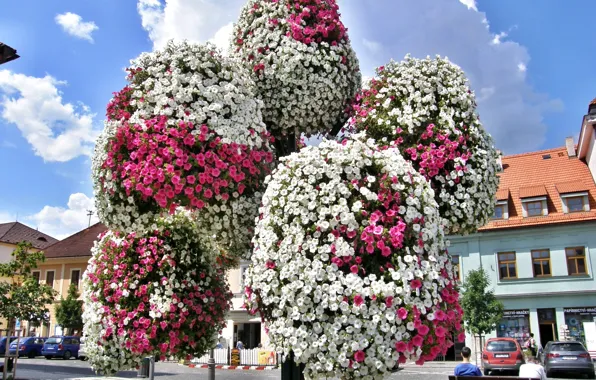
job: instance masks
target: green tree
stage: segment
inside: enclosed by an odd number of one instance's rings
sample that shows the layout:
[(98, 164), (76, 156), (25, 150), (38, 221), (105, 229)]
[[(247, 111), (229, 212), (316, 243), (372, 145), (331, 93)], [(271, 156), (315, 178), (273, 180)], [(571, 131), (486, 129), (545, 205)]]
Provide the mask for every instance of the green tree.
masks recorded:
[(21, 242), (13, 252), (11, 261), (7, 263), (0, 263), (0, 317), (5, 318), (10, 326), (17, 319), (24, 321), (30, 321), (35, 324), (40, 324), (46, 320), (49, 312), (48, 306), (53, 303), (56, 293), (51, 287), (40, 283), (32, 274), (32, 270), (36, 268), (39, 262), (46, 261), (43, 252), (32, 252), (32, 245), (27, 242)]
[(78, 300), (79, 294), (75, 285), (71, 284), (68, 291), (68, 295), (66, 299), (62, 298), (59, 304), (57, 305), (55, 310), (57, 323), (61, 326), (69, 330), (69, 333), (72, 333), (72, 330), (76, 329), (80, 331), (83, 326), (82, 316), (83, 310), (83, 301)]
[[(482, 267), (480, 269), (467, 272), (465, 281), (462, 285), (462, 290), (460, 298), (460, 304), (464, 312), (463, 318), (465, 329), (479, 340), (477, 344), (475, 338), (475, 343), (482, 347), (482, 336), (495, 330), (503, 315), (503, 305), (495, 296), (493, 290), (489, 288), (490, 283), (488, 275)], [(477, 354), (480, 351), (476, 350)]]

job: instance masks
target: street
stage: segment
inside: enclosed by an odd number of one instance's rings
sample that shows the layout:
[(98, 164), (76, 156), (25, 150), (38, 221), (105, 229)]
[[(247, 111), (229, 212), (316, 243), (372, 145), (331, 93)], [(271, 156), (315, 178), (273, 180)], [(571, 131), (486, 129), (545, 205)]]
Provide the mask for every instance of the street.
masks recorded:
[[(76, 360), (50, 360), (42, 359), (20, 359), (17, 369), (17, 379), (26, 380), (69, 380), (89, 378), (100, 378), (92, 372), (88, 363)], [(389, 379), (428, 380), (446, 380), (448, 375), (453, 374), (454, 362), (432, 362), (422, 367), (412, 364), (407, 364), (396, 373), (392, 375)], [(207, 379), (207, 369), (191, 368), (174, 363), (156, 363), (155, 379), (163, 380)], [(266, 379), (280, 379), (280, 370), (272, 370), (258, 371), (252, 370), (216, 370), (216, 380), (230, 380), (247, 379), (251, 380)], [(115, 377), (122, 378), (136, 378), (136, 371), (119, 372)], [(565, 377), (568, 379), (575, 380), (575, 377)]]

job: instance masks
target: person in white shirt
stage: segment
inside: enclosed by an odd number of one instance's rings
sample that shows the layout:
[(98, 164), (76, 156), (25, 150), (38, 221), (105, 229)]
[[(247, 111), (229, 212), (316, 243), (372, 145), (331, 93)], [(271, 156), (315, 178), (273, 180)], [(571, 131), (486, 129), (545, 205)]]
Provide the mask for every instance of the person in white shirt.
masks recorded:
[(547, 377), (543, 367), (538, 363), (533, 355), (526, 356), (526, 364), (521, 365), (518, 376), (524, 378), (531, 378), (543, 380), (547, 380)]

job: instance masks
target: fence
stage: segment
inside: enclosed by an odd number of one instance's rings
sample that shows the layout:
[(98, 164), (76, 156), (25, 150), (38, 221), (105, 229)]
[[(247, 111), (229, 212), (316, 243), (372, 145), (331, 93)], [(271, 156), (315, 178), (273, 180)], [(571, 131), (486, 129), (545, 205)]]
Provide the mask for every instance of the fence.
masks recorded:
[[(216, 365), (228, 365), (251, 366), (277, 366), (280, 361), (279, 357), (280, 356), (273, 351), (261, 349), (251, 349), (233, 350), (225, 348), (223, 349), (214, 349), (214, 357)], [(208, 353), (200, 357), (192, 360), (193, 363), (202, 364), (207, 364), (210, 356)]]

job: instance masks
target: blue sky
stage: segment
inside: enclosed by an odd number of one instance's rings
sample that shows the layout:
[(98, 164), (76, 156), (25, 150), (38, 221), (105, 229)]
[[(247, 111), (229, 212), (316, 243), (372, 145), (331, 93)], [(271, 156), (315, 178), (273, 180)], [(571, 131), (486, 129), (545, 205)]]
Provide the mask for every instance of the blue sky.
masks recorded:
[[(106, 0), (99, 2), (73, 0), (51, 1), (21, 0), (6, 2), (0, 15), (0, 41), (15, 47), (21, 56), (19, 60), (0, 66), (0, 160), (3, 164), (0, 191), (0, 222), (19, 220), (61, 239), (87, 226), (86, 210), (93, 209), (93, 194), (90, 179), (90, 158), (95, 137), (101, 129), (106, 105), (113, 93), (125, 85), (123, 69), (133, 57), (162, 45), (170, 38), (185, 38), (201, 42), (209, 40), (223, 47), (244, 0)], [(596, 14), (596, 2), (584, 0), (570, 2), (547, 0), (540, 3), (507, 0), (338, 0), (364, 75), (371, 76), (375, 67), (394, 59), (398, 60), (408, 53), (418, 57), (438, 54), (447, 56), (465, 70), (476, 93), (481, 120), (494, 137), (498, 147), (508, 154), (561, 146), (566, 136), (577, 136), (588, 104), (596, 95), (595, 82), (596, 42), (592, 25), (584, 20), (585, 14)]]

